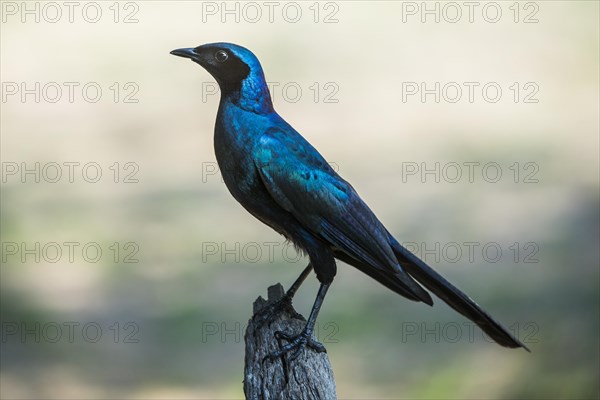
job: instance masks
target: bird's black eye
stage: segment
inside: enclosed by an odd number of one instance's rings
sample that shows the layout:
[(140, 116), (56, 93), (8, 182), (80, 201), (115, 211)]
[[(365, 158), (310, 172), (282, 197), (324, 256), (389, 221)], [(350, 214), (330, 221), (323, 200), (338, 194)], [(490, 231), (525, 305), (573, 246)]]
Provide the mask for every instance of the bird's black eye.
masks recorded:
[(227, 53), (223, 50), (220, 50), (216, 52), (214, 56), (217, 61), (221, 63), (225, 62), (228, 58), (229, 57)]

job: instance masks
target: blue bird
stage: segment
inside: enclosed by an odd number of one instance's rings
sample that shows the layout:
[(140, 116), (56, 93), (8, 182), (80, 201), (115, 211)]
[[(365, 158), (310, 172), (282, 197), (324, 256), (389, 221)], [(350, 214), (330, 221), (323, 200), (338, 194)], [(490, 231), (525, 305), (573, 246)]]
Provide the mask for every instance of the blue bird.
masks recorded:
[(383, 225), (351, 185), (334, 171), (320, 153), (274, 110), (262, 68), (256, 56), (246, 48), (231, 43), (212, 43), (196, 47), (173, 50), (171, 54), (190, 59), (207, 70), (220, 85), (221, 95), (214, 131), (214, 146), (217, 160), (226, 186), (235, 199), (251, 214), (289, 240), (309, 257), (309, 264), (287, 292), (284, 301), (290, 301), (298, 288), (314, 268), (320, 287), (309, 318), (302, 332), (294, 337), (278, 333), (289, 342), (270, 358), (276, 358), (292, 350), (292, 360), (307, 346), (321, 352), (325, 348), (311, 338), (317, 316), (325, 296), (336, 274), (336, 259), (350, 264), (395, 292), (413, 301), (433, 304), (431, 296), (423, 287), (427, 288), (454, 309), (474, 322), (500, 345), (512, 348), (527, 347), (477, 305), (474, 301), (400, 244)]

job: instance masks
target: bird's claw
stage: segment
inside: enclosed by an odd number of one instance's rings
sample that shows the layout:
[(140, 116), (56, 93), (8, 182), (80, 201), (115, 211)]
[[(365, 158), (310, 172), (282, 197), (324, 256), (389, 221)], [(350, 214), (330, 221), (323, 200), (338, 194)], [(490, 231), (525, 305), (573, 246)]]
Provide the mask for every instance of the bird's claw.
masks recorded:
[(306, 331), (302, 331), (300, 334), (295, 336), (289, 335), (281, 331), (276, 331), (275, 336), (278, 341), (282, 339), (286, 340), (288, 343), (280, 348), (280, 349), (264, 357), (263, 362), (267, 359), (272, 361), (280, 357), (293, 350), (289, 358), (290, 362), (296, 360), (304, 348), (308, 347), (318, 353), (326, 352), (325, 347), (320, 343), (312, 338), (310, 334)]

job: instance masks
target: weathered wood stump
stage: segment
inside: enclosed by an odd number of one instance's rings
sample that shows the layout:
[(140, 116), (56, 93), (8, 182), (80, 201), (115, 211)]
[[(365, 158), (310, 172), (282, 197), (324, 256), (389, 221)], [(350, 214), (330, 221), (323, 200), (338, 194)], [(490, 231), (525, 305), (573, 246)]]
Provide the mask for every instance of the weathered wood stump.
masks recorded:
[(261, 317), (266, 309), (282, 298), (285, 292), (280, 283), (268, 288), (268, 300), (258, 297), (253, 306), (253, 317), (249, 320), (245, 335), (245, 351), (244, 392), (247, 400), (331, 400), (336, 399), (335, 383), (331, 366), (326, 353), (319, 353), (308, 347), (304, 349), (297, 359), (293, 360), (287, 359), (291, 353), (273, 361), (265, 357), (279, 350), (280, 346), (286, 344), (285, 340), (278, 341), (275, 336), (275, 332), (280, 331), (292, 335), (298, 335), (302, 330), (306, 322), (304, 318), (295, 311), (290, 302), (281, 307), (275, 308), (272, 317), (265, 321), (261, 321)]

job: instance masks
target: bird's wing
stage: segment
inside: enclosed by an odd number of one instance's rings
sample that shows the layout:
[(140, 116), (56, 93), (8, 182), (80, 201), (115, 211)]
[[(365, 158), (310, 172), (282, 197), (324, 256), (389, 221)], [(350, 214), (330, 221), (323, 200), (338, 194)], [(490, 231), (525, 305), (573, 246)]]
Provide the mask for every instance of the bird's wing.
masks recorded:
[(386, 229), (357, 194), (350, 184), (337, 175), (318, 152), (295, 131), (290, 132), (279, 129), (270, 129), (259, 139), (255, 152), (255, 164), (265, 186), (272, 197), (280, 206), (290, 213), (309, 231), (355, 259), (396, 277), (418, 298), (427, 303), (431, 303), (430, 295), (406, 273), (399, 264), (389, 243)]

